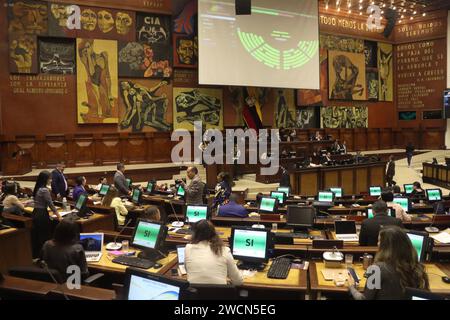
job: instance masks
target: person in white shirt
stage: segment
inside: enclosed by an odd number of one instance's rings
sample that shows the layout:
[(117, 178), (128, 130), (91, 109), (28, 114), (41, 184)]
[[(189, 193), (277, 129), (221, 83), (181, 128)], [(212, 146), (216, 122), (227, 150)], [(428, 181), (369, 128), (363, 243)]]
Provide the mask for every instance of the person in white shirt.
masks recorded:
[(241, 274), (237, 267), (229, 248), (224, 245), (215, 230), (215, 228), (208, 220), (201, 220), (193, 225), (193, 233), (191, 243), (186, 246), (185, 253), (185, 263), (188, 281), (195, 284), (213, 284), (222, 285), (227, 284), (229, 278), (234, 286), (242, 284), (243, 279)]
[(114, 208), (116, 214), (118, 225), (123, 226), (125, 223), (126, 217), (128, 213), (128, 211), (119, 196), (119, 193), (117, 189), (113, 186), (111, 186), (102, 201), (102, 205), (105, 206)]
[(403, 222), (410, 222), (412, 219), (411, 215), (407, 214), (401, 205), (398, 204), (393, 202), (394, 196), (394, 194), (389, 190), (387, 191), (383, 191), (381, 195), (381, 199), (386, 202), (387, 206), (391, 207), (395, 210), (396, 214), (396, 218), (400, 219)]
[(99, 192), (103, 184), (107, 184), (108, 182), (107, 183), (107, 178), (105, 177), (101, 177), (99, 180), (99, 184), (95, 187), (95, 191)]

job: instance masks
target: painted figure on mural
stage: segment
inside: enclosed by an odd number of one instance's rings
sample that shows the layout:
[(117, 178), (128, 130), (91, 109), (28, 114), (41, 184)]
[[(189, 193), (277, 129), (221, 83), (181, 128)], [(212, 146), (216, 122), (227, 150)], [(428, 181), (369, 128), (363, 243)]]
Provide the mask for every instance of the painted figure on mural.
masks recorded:
[(334, 70), (335, 74), (335, 81), (332, 88), (331, 98), (334, 99), (353, 100), (353, 95), (356, 94), (362, 95), (365, 89), (360, 85), (356, 85), (357, 79), (359, 74), (359, 70), (357, 66), (353, 64), (351, 60), (347, 57), (343, 55), (339, 55), (334, 58), (333, 63)]

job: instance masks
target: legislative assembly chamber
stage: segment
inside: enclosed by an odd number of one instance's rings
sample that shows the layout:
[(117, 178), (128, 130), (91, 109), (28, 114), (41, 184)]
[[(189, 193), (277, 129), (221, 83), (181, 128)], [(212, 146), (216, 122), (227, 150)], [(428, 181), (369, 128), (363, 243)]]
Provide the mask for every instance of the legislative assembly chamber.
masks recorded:
[[(8, 300), (205, 300), (249, 302), (263, 316), (265, 301), (316, 300), (449, 300), (450, 289), (450, 0), (0, 0), (0, 301)], [(197, 309), (180, 310), (186, 315)]]

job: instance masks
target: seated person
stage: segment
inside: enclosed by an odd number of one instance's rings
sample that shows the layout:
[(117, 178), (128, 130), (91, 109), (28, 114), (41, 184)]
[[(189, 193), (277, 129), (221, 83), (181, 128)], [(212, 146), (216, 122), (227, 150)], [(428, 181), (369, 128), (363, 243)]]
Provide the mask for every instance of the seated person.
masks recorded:
[(139, 218), (146, 219), (144, 220), (149, 220), (157, 222), (161, 221), (161, 216), (160, 211), (158, 207), (153, 205), (151, 205), (143, 212), (145, 213), (140, 214)]
[(387, 211), (388, 208), (385, 202), (381, 200), (379, 200), (373, 204), (372, 208), (374, 216), (372, 219), (367, 219), (362, 222), (361, 229), (359, 235), (359, 244), (362, 246), (377, 246), (379, 233), (381, 226), (385, 227), (392, 225), (403, 227), (401, 220), (388, 216)]
[(327, 152), (326, 155), (321, 158), (321, 164), (327, 164), (332, 163), (331, 153), (329, 152)]
[(403, 222), (410, 222), (412, 219), (411, 215), (407, 214), (401, 205), (398, 204), (394, 202), (393, 203), (394, 195), (390, 190), (386, 190), (388, 191), (383, 191), (381, 195), (381, 199), (386, 203), (388, 207), (392, 207), (395, 210), (396, 214), (396, 218), (401, 220)]
[(126, 217), (128, 213), (128, 211), (119, 196), (119, 193), (117, 189), (113, 186), (111, 186), (108, 191), (107, 193), (102, 200), (102, 205), (105, 206), (109, 207), (109, 206), (115, 209), (118, 225), (123, 226), (125, 223)]
[(227, 284), (228, 277), (233, 285), (238, 285), (242, 284), (243, 278), (237, 267), (229, 248), (225, 246), (217, 234), (214, 226), (208, 220), (200, 220), (192, 226), (193, 234), (190, 244), (186, 244), (185, 255), (185, 264), (187, 272), (187, 279), (190, 283), (197, 284), (212, 284), (223, 285)]
[(80, 176), (75, 179), (76, 185), (73, 191), (72, 196), (73, 200), (76, 202), (82, 193), (83, 194), (87, 195), (87, 192), (85, 188), (86, 184), (86, 178), (84, 176)]
[(347, 150), (346, 141), (342, 141), (344, 142), (341, 144), (340, 143), (339, 152), (341, 154), (347, 154)]
[(331, 152), (334, 154), (339, 154), (340, 152), (340, 147), (339, 140), (335, 140), (331, 148)]
[(19, 200), (16, 195), (16, 184), (14, 183), (6, 183), (3, 188), (4, 195), (3, 206), (3, 212), (15, 214), (19, 215), (23, 215), (24, 211), (24, 206)]
[(101, 177), (99, 180), (99, 184), (95, 187), (95, 191), (98, 192), (100, 191), (102, 185), (104, 184), (108, 184), (107, 178), (105, 177)]
[(413, 189), (410, 195), (413, 196), (423, 196), (425, 195), (425, 191), (421, 188), (421, 184), (417, 181), (413, 183)]
[(261, 192), (260, 192), (258, 193), (257, 193), (256, 197), (256, 201), (255, 206), (258, 207), (259, 207), (259, 205), (261, 201), (261, 200), (264, 196), (265, 195)]
[(78, 225), (72, 221), (63, 220), (56, 227), (53, 239), (46, 241), (42, 248), (41, 259), (45, 261), (50, 269), (57, 269), (64, 280), (68, 277), (67, 270), (69, 266), (75, 265), (79, 267), (81, 271), (82, 278), (86, 278), (89, 274), (84, 250), (81, 244), (78, 243)]
[(237, 217), (244, 218), (248, 217), (248, 213), (246, 209), (241, 205), (237, 203), (238, 197), (236, 194), (231, 194), (227, 203), (220, 206), (218, 212), (218, 216), (223, 217)]
[(399, 184), (398, 186), (397, 184), (393, 186), (392, 189), (392, 190), (394, 197), (397, 196), (402, 196), (401, 190)]
[(228, 173), (224, 172), (220, 172), (217, 176), (217, 180), (218, 182), (215, 188), (215, 195), (213, 201), (213, 208), (217, 208), (218, 206), (223, 204), (224, 202), (228, 200), (230, 195), (232, 191), (232, 185), (233, 183), (231, 177)]
[(354, 299), (359, 300), (403, 300), (407, 299), (404, 288), (408, 287), (423, 290), (429, 290), (429, 280), (423, 264), (418, 261), (417, 253), (409, 238), (401, 228), (394, 226), (390, 226), (380, 230), (380, 235), (379, 250), (376, 255), (374, 261), (374, 265), (379, 267), (381, 279), (378, 288), (373, 289), (366, 286), (363, 293), (359, 292), (355, 287), (353, 278), (349, 275), (349, 290)]

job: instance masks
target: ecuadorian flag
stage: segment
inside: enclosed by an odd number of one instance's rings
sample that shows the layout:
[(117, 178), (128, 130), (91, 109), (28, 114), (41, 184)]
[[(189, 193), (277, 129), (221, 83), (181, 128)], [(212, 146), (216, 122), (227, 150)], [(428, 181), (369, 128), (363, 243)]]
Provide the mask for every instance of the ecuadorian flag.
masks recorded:
[(244, 87), (244, 96), (245, 104), (243, 110), (243, 117), (246, 124), (248, 128), (254, 129), (258, 131), (258, 130), (263, 128), (262, 119), (261, 107), (258, 100), (258, 96), (256, 88), (252, 87)]

